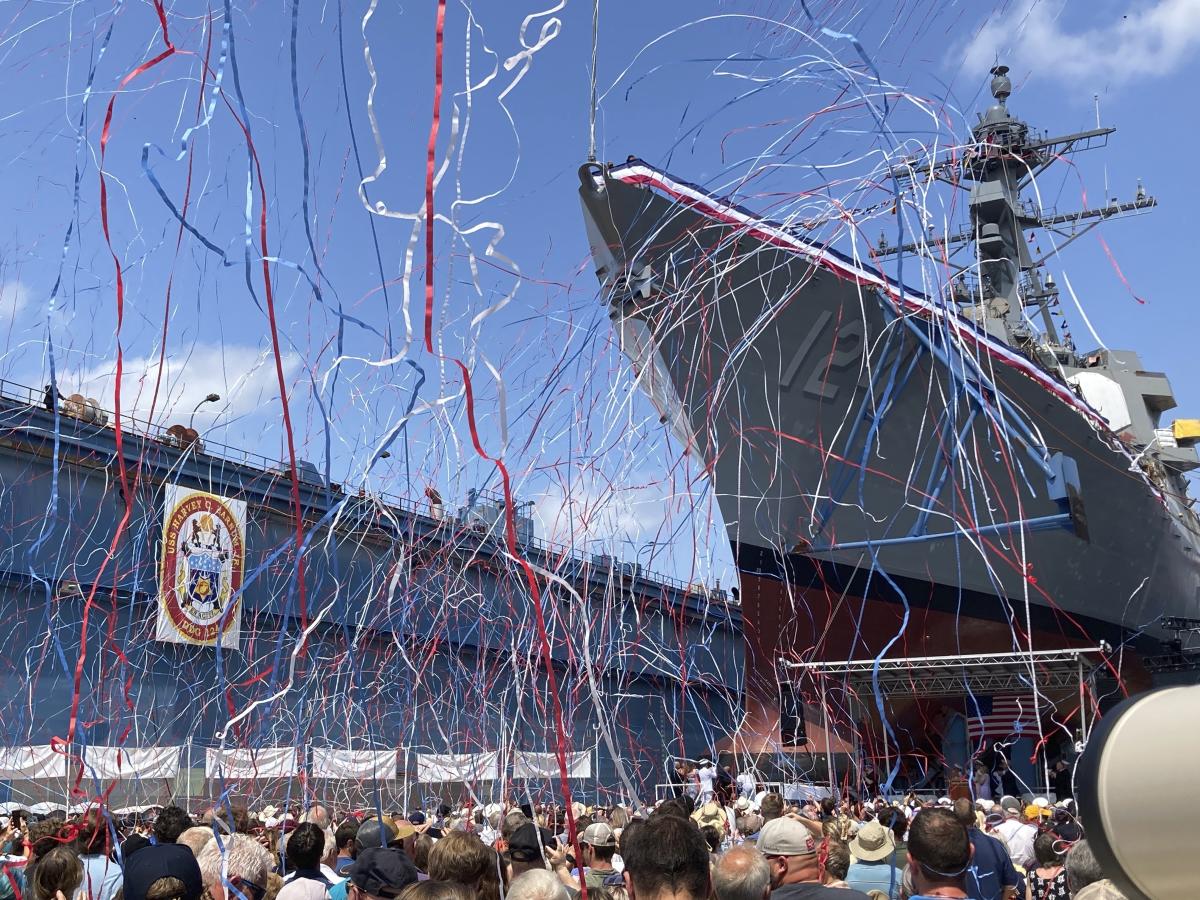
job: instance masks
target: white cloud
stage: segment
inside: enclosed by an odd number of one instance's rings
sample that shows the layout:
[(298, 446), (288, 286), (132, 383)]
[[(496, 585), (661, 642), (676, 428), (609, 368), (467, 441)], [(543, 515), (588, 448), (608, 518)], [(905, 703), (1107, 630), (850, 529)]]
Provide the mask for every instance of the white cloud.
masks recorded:
[(22, 282), (18, 280), (0, 282), (0, 326), (11, 322), (21, 314), (28, 306), (31, 298), (30, 292)]
[[(220, 394), (220, 402), (203, 404), (195, 419), (197, 429), (223, 424), (261, 409), (278, 411), (278, 383), (271, 351), (248, 346), (226, 345), (222, 346), (198, 346), (185, 353), (167, 354), (154, 410), (154, 421), (159, 424), (188, 423), (195, 407), (210, 393)], [(158, 355), (123, 359), (122, 413), (144, 419), (149, 416), (159, 370)], [(84, 372), (76, 385), (68, 378), (59, 381), (64, 396), (76, 392), (95, 398), (102, 409), (113, 409), (115, 382), (115, 361), (106, 361)], [(285, 378), (290, 386), (300, 366), (300, 358), (295, 354), (287, 354), (283, 358)]]
[(609, 554), (625, 563), (639, 562), (647, 573), (665, 573), (686, 582), (736, 584), (736, 572), (724, 527), (709, 515), (717, 515), (708, 498), (671, 494), (668, 482), (645, 482), (635, 487), (621, 487), (597, 478), (575, 478), (570, 498), (565, 496), (561, 486), (556, 485), (536, 498), (533, 513), (536, 534), (546, 540), (573, 545), (578, 553)]
[(668, 511), (664, 499), (650, 491), (630, 489), (598, 490), (590, 485), (586, 488), (576, 484), (569, 498), (557, 487), (536, 498), (533, 514), (538, 534), (552, 541), (569, 541), (572, 535), (577, 543), (587, 545), (599, 552), (605, 550), (611, 552), (623, 544), (640, 543), (655, 534), (661, 527)]
[(1064, 24), (1065, 0), (1018, 0), (1004, 4), (986, 23), (963, 50), (963, 64), (967, 73), (977, 77), (998, 62), (1011, 66), (1018, 76), (1022, 71), (1085, 83), (1097, 90), (1135, 80), (1169, 74), (1187, 62), (1200, 45), (1200, 0), (1158, 0), (1139, 6), (1124, 14), (1110, 4), (1089, 4), (1076, 7), (1087, 10), (1088, 21), (1098, 23), (1074, 32)]

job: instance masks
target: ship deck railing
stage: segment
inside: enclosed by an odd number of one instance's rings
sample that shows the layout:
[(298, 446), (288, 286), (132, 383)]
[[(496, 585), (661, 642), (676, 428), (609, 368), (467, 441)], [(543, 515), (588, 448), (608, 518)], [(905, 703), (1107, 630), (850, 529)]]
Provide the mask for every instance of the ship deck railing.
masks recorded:
[[(685, 580), (643, 568), (640, 563), (629, 563), (607, 554), (591, 554), (574, 545), (530, 536), (519, 541), (524, 547), (538, 551), (546, 558), (556, 557), (594, 568), (608, 568), (619, 578), (636, 579), (670, 588), (678, 592), (734, 605), (738, 602), (723, 588)], [(121, 414), (121, 431), (179, 450), (190, 450), (198, 454), (266, 474), (291, 477), (288, 463), (252, 451), (204, 438), (182, 446), (161, 426), (129, 414)], [(444, 524), (464, 525), (469, 524), (454, 517), (440, 519), (430, 516), (429, 509), (406, 498), (387, 492), (361, 490), (358, 495), (377, 499), (409, 516)], [(0, 399), (20, 406), (47, 411), (46, 391), (0, 377)], [(70, 396), (60, 388), (58, 392), (59, 414), (65, 418), (102, 430), (115, 430), (116, 415), (110, 410), (98, 408), (108, 421), (91, 422), (62, 411), (63, 402)], [(310, 488), (325, 489), (325, 479), (307, 462), (303, 468), (297, 459), (298, 477)], [(491, 491), (477, 491), (477, 499), (503, 502), (503, 496)], [(340, 484), (330, 484), (340, 494), (343, 489)], [(315, 474), (319, 480), (314, 482), (308, 479)]]

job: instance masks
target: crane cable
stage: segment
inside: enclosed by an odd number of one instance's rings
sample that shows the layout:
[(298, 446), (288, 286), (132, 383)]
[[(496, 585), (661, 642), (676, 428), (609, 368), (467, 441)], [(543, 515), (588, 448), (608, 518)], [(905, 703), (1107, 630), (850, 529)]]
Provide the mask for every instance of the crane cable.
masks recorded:
[(597, 106), (597, 65), (599, 10), (599, 0), (594, 0), (593, 8), (591, 66), (590, 79), (589, 136), (589, 143), (588, 162), (595, 162), (597, 158), (595, 129)]

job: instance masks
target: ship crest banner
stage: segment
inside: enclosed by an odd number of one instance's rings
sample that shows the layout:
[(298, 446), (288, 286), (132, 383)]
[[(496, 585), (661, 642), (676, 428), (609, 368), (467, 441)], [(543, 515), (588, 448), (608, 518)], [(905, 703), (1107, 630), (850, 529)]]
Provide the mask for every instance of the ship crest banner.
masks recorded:
[(214, 647), (219, 639), (224, 648), (237, 649), (240, 630), (240, 596), (245, 562), (246, 502), (167, 483), (165, 490), (156, 636), (156, 640)]

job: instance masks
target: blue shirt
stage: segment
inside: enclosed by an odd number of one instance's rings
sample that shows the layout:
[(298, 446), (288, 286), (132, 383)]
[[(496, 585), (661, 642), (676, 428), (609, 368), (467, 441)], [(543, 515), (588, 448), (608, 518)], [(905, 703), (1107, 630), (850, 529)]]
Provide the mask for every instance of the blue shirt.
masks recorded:
[(975, 852), (969, 867), (966, 889), (971, 900), (1001, 900), (1004, 887), (1013, 886), (1018, 897), (1024, 896), (1024, 885), (1012, 862), (1006, 849), (1000, 841), (976, 828), (971, 828), (968, 833)]
[(899, 900), (902, 880), (902, 872), (887, 860), (875, 862), (855, 861), (849, 867), (845, 880), (850, 887), (865, 893), (872, 890), (881, 890), (893, 900)]
[(123, 885), (123, 873), (119, 864), (103, 854), (89, 854), (79, 856), (84, 868), (84, 876), (80, 891), (81, 896), (87, 900), (111, 900)]
[(24, 858), (4, 854), (0, 859), (0, 900), (10, 900), (16, 896), (25, 897), (26, 886), (24, 869), (26, 864)]

